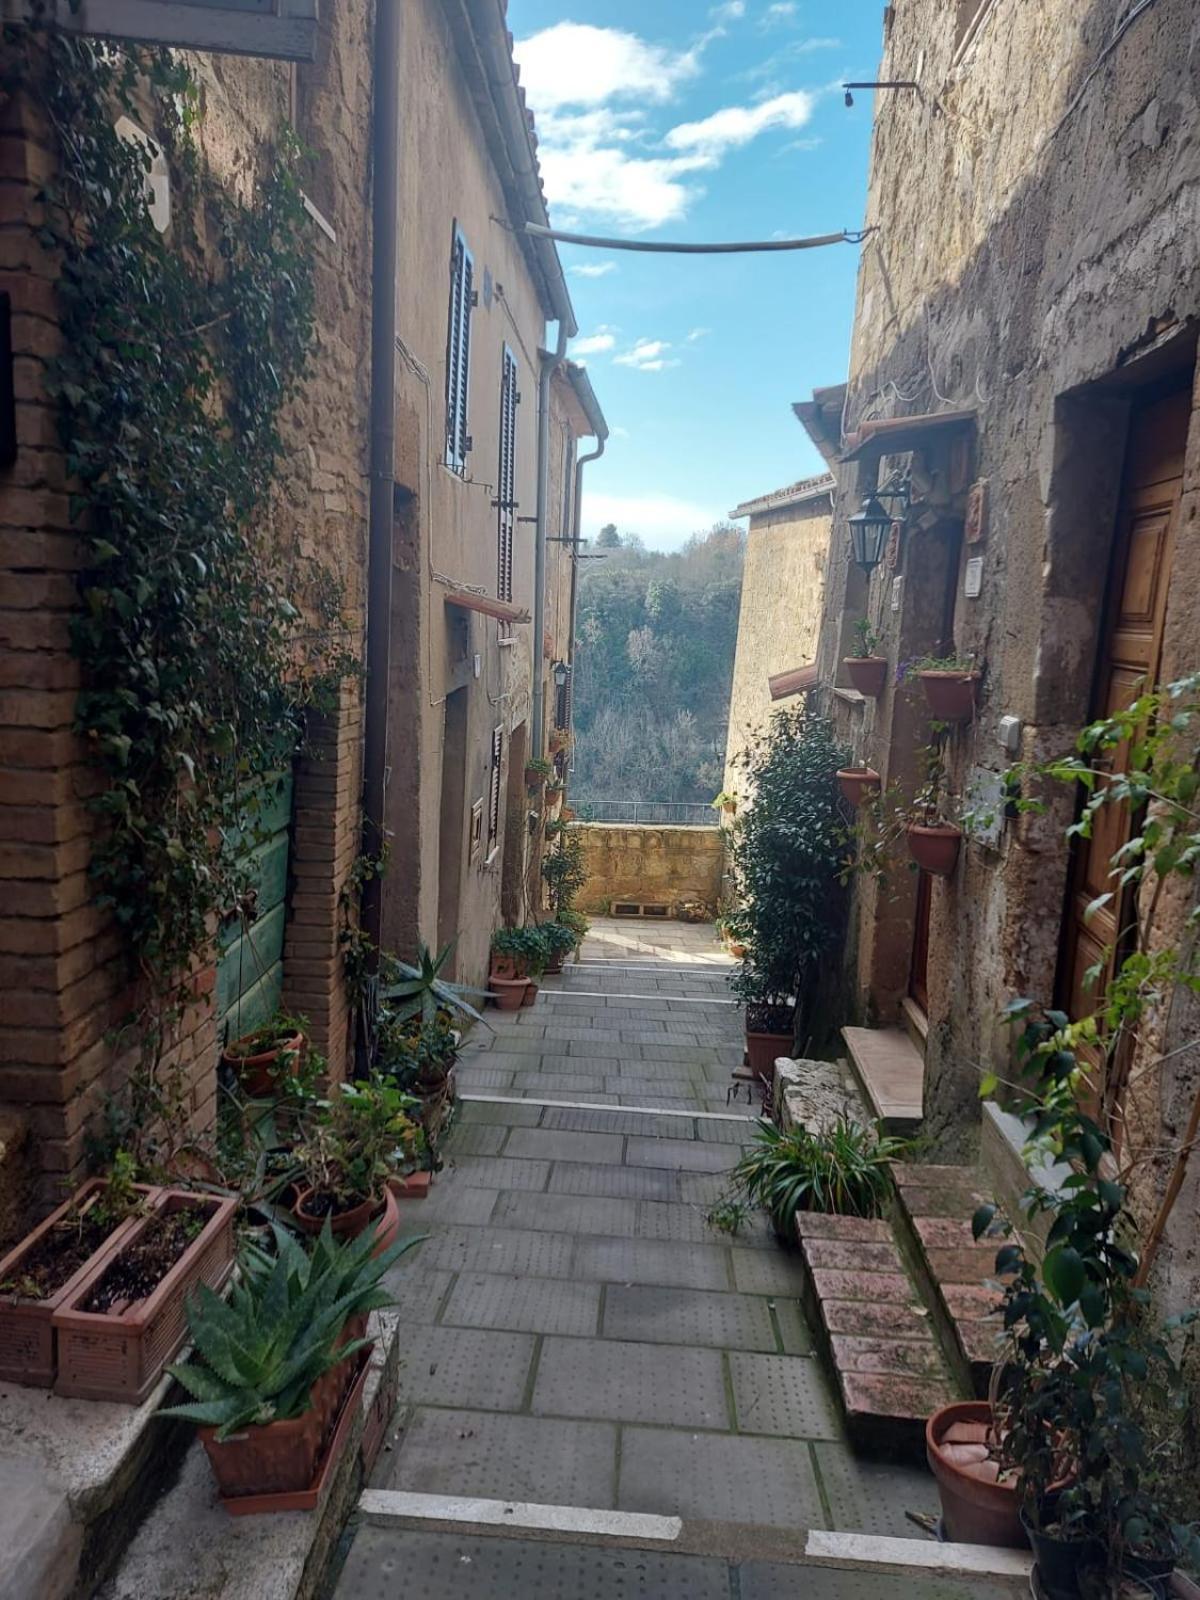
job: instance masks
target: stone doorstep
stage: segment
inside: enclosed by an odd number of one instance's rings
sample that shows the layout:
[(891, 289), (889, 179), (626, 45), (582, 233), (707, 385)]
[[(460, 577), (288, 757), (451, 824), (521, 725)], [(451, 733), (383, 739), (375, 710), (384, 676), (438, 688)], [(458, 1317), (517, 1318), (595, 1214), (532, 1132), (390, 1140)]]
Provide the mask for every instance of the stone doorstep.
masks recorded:
[(963, 1375), (969, 1375), (976, 1397), (986, 1397), (1002, 1323), (996, 1311), (1000, 1292), (995, 1286), (995, 1254), (1005, 1240), (1000, 1235), (974, 1241), (970, 1219), (976, 1208), (987, 1201), (987, 1185), (976, 1168), (897, 1163), (892, 1168), (898, 1196), (899, 1224), (907, 1231), (921, 1277), (945, 1334), (952, 1341)]
[(841, 1030), (848, 1049), (852, 1072), (874, 1115), (890, 1134), (911, 1134), (919, 1129), (923, 1116), (924, 1059), (906, 1032), (898, 1028), (876, 1029), (846, 1027)]
[(805, 1303), (832, 1368), (851, 1441), (875, 1455), (919, 1457), (923, 1450), (924, 1424), (931, 1411), (959, 1397), (927, 1311), (923, 1308), (887, 1221), (799, 1214), (796, 1229), (805, 1273)]
[[(96, 1593), (96, 1600), (269, 1600), (310, 1600), (319, 1590), (336, 1543), (384, 1443), (387, 1425), (397, 1404), (400, 1351), (400, 1324), (395, 1313), (372, 1313), (368, 1331), (376, 1341), (362, 1403), (345, 1454), (322, 1503), (313, 1513), (280, 1513), (234, 1518), (220, 1505), (208, 1460), (191, 1427), (184, 1425), (191, 1440), (179, 1476), (139, 1527), (114, 1573)], [(154, 1473), (157, 1484), (164, 1479), (155, 1456)], [(30, 1600), (44, 1600), (43, 1592), (30, 1590)]]

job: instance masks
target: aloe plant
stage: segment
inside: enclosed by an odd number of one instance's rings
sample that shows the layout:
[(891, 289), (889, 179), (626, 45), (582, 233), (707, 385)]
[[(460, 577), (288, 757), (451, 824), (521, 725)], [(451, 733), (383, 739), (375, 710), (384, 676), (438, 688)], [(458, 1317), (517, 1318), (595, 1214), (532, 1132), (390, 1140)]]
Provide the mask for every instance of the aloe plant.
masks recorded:
[(437, 955), (422, 941), (418, 941), (417, 964), (410, 964), (393, 957), (389, 959), (389, 968), (400, 976), (398, 981), (386, 981), (380, 991), (380, 997), (392, 1009), (395, 1020), (402, 1021), (419, 1016), (423, 1025), (433, 1023), (441, 1009), (457, 1012), (488, 1027), (486, 1020), (468, 1001), (467, 996), (485, 997), (486, 992), (450, 982), (440, 977), (453, 948), (453, 941), (448, 942)]
[(309, 1253), (281, 1229), (277, 1229), (274, 1259), (257, 1249), (242, 1255), (242, 1273), (227, 1302), (203, 1285), (189, 1301), (186, 1312), (197, 1359), (168, 1369), (194, 1399), (158, 1413), (216, 1427), (219, 1442), (245, 1427), (298, 1417), (309, 1407), (313, 1387), (325, 1373), (364, 1346), (365, 1339), (340, 1343), (348, 1318), (394, 1303), (380, 1282), (384, 1274), (419, 1239), (407, 1238), (374, 1257), (375, 1228), (344, 1244), (333, 1237), (328, 1220)]

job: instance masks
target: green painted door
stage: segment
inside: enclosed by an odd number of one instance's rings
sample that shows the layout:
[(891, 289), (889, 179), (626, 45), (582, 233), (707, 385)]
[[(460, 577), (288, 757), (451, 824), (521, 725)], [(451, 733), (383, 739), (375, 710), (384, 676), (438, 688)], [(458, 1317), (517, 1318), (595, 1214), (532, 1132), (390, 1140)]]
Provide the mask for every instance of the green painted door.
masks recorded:
[(253, 917), (231, 917), (221, 928), (217, 977), (218, 1026), (221, 1039), (235, 1039), (268, 1021), (279, 1007), (282, 988), (282, 959), (285, 929), (293, 784), (291, 771), (277, 773), (264, 780), (258, 798), (248, 808), (252, 819), (234, 836), (239, 862), (246, 867), (253, 896)]

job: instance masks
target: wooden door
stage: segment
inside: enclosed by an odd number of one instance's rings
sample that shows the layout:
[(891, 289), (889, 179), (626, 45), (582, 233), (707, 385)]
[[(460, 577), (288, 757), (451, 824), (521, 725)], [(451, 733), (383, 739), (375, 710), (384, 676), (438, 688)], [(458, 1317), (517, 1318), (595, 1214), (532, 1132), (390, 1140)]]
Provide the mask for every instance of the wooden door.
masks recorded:
[[(1093, 720), (1128, 706), (1144, 684), (1153, 685), (1158, 675), (1175, 522), (1179, 503), (1191, 394), (1182, 390), (1136, 408), (1132, 416), (1091, 710)], [(1085, 921), (1086, 908), (1113, 888), (1110, 860), (1131, 835), (1132, 820), (1126, 808), (1104, 807), (1096, 817), (1092, 839), (1078, 842), (1074, 857), (1060, 964), (1060, 1002), (1074, 1019), (1092, 1013), (1112, 971), (1128, 910), (1117, 897)], [(1088, 970), (1100, 968), (1100, 983), (1087, 981)]]

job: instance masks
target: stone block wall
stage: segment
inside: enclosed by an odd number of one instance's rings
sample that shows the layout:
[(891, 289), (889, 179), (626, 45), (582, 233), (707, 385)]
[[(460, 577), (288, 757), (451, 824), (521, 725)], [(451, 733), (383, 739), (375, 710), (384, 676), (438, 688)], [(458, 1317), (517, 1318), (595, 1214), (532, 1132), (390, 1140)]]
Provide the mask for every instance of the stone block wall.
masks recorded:
[(725, 865), (725, 840), (720, 827), (673, 827), (620, 824), (573, 824), (573, 829), (583, 838), (588, 878), (576, 901), (579, 907), (590, 914), (608, 914), (614, 902), (626, 901), (641, 904), (667, 904), (670, 917), (683, 918), (688, 907), (701, 907), (715, 917)]

